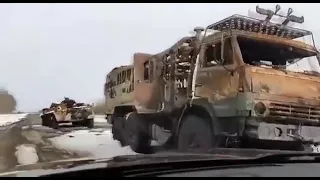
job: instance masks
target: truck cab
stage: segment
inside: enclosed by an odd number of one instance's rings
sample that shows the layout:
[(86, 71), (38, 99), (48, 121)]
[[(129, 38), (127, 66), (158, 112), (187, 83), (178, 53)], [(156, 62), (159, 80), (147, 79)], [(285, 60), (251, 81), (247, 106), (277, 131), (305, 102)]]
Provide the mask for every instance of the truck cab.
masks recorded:
[[(269, 23), (267, 27), (261, 28), (263, 21), (259, 21), (238, 15), (234, 15), (211, 27), (220, 31), (212, 35), (205, 37), (199, 55), (199, 66), (195, 74), (195, 86), (194, 100), (206, 99), (210, 105), (208, 104), (210, 116), (214, 118), (219, 126), (214, 127), (216, 132), (227, 132), (227, 134), (235, 134), (242, 139), (249, 139), (265, 145), (269, 143), (274, 144), (278, 142), (294, 142), (304, 139), (313, 139), (320, 136), (318, 118), (320, 114), (319, 103), (320, 74), (317, 58), (318, 51), (314, 46), (296, 39), (313, 34), (308, 31), (282, 25), (282, 29), (276, 24)], [(235, 22), (233, 29), (226, 31), (219, 29), (231, 22)], [(252, 24), (252, 29), (243, 30), (244, 24)], [(301, 65), (298, 69), (293, 66), (297, 64)], [(309, 60), (317, 60), (312, 65)], [(306, 64), (312, 66), (306, 69)]]

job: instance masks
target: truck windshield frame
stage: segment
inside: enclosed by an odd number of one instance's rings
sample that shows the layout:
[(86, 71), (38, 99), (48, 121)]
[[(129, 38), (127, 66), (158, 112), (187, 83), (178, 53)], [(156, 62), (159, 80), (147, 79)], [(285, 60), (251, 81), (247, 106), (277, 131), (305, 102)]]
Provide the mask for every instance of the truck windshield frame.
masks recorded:
[[(300, 42), (298, 46), (295, 42), (291, 43), (284, 43), (274, 42), (267, 39), (263, 39), (261, 38), (257, 39), (244, 36), (237, 36), (237, 40), (239, 45), (244, 63), (255, 66), (270, 67), (275, 67), (283, 69), (290, 71), (297, 72), (314, 71), (319, 72), (320, 69), (319, 64), (316, 58), (317, 52), (313, 49), (302, 47)], [(315, 63), (310, 61), (314, 59)]]

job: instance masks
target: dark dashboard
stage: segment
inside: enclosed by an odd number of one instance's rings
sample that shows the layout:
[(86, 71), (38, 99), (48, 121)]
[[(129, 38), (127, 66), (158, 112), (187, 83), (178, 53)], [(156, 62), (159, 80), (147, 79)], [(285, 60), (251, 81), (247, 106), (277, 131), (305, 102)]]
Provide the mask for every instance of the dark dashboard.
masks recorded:
[(320, 163), (289, 163), (287, 164), (257, 164), (237, 165), (225, 166), (213, 167), (185, 169), (180, 169), (164, 170), (161, 168), (152, 172), (148, 171), (146, 172), (141, 169), (138, 170), (134, 169), (128, 171), (126, 170), (114, 171), (111, 169), (106, 169), (101, 166), (95, 169), (88, 169), (76, 170), (77, 168), (69, 171), (65, 170), (61, 171), (61, 170), (46, 171), (46, 172), (40, 170), (32, 171), (19, 172), (8, 176), (23, 177), (39, 177), (43, 176), (50, 177), (320, 177)]
[[(236, 154), (231, 155), (221, 154), (204, 154), (170, 153), (147, 155), (136, 155), (120, 156), (109, 159), (85, 159), (46, 163), (42, 164), (38, 163), (34, 165), (22, 168), (17, 168), (5, 173), (0, 174), (1, 177), (92, 177), (183, 177), (320, 177), (320, 154), (316, 153), (296, 152), (281, 152), (270, 154), (261, 153), (261, 149), (259, 156), (248, 158), (250, 157), (244, 155), (245, 150), (241, 150)], [(249, 154), (252, 156), (252, 152)], [(241, 151), (242, 155), (239, 154)]]
[(249, 165), (246, 167), (232, 167), (215, 169), (211, 169), (195, 171), (183, 172), (160, 175), (157, 177), (320, 177), (320, 163), (297, 163), (293, 164), (280, 164), (258, 165)]

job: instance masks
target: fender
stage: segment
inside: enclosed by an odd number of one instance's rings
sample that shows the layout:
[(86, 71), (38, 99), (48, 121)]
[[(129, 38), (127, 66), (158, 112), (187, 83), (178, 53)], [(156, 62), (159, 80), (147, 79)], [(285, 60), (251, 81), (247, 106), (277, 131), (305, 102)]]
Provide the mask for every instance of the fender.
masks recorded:
[(205, 119), (208, 119), (211, 126), (215, 135), (216, 135), (220, 134), (221, 130), (221, 128), (220, 124), (215, 115), (213, 107), (211, 103), (205, 98), (200, 98), (198, 99), (194, 99), (192, 100), (192, 104), (189, 103), (191, 102), (187, 103), (181, 111), (181, 114), (177, 122), (176, 123), (175, 128), (173, 131), (173, 133), (175, 137), (176, 138), (180, 127), (183, 121), (183, 119), (186, 115), (190, 114), (194, 114)]

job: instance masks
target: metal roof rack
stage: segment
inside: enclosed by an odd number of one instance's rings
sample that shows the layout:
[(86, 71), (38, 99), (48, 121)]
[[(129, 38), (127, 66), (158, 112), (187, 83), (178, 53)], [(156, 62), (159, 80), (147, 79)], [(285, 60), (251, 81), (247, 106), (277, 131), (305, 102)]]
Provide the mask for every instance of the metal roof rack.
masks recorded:
[[(234, 29), (238, 30), (254, 32), (263, 34), (272, 35), (278, 36), (283, 38), (294, 39), (309, 35), (313, 35), (311, 31), (296, 28), (286, 25), (290, 22), (293, 22), (301, 24), (305, 21), (303, 16), (299, 17), (291, 15), (293, 11), (290, 7), (288, 10), (287, 17), (277, 13), (281, 10), (279, 5), (276, 6), (276, 11), (274, 12), (271, 10), (263, 9), (256, 6), (256, 12), (263, 15), (267, 15), (266, 19), (262, 20), (241, 15), (236, 14), (222, 20), (213, 24), (208, 26), (207, 29), (211, 29), (221, 31), (225, 31)], [(269, 22), (273, 16), (282, 17), (286, 19), (280, 24)]]

